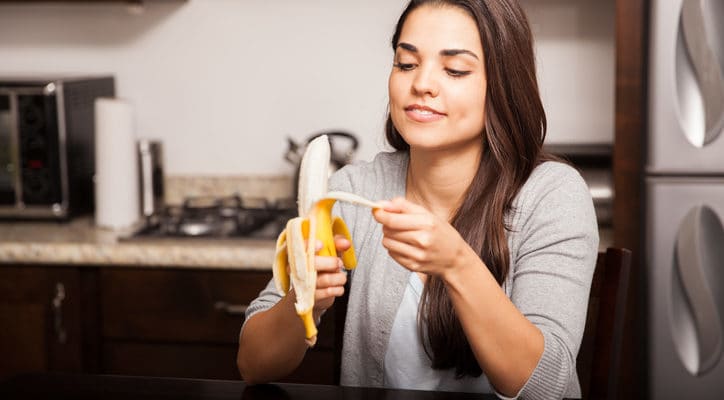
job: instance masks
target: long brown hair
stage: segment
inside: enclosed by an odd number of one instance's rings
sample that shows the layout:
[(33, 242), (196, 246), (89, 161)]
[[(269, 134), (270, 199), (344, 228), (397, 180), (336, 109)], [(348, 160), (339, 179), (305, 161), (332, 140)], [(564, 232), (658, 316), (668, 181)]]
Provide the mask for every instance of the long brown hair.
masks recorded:
[[(516, 0), (411, 0), (400, 17), (392, 40), (393, 50), (397, 48), (400, 34), (408, 15), (421, 5), (452, 6), (464, 10), (476, 21), (484, 52), (487, 86), (484, 129), (481, 133), (484, 146), (477, 172), (451, 222), (465, 240), (478, 254), (501, 286), (509, 271), (509, 250), (507, 245), (505, 215), (512, 211), (512, 201), (535, 167), (543, 161), (554, 158), (543, 151), (542, 147), (546, 132), (546, 118), (539, 93), (536, 75), (532, 36), (526, 16)], [(455, 368), (456, 378), (481, 376), (482, 371), (470, 347), (442, 280), (431, 276), (427, 281), (423, 292), (418, 315), (418, 324), (426, 351), (435, 369)], [(388, 113), (386, 125), (386, 139), (396, 150), (409, 151), (409, 146), (394, 126)]]

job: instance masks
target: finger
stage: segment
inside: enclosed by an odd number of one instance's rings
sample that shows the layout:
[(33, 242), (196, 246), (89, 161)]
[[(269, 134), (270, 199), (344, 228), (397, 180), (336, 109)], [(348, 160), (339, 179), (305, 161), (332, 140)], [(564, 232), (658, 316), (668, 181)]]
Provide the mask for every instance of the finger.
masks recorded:
[(403, 197), (397, 197), (391, 200), (392, 205), (391, 207), (397, 210), (402, 213), (427, 213), (428, 211), (426, 208)]
[(373, 214), (376, 221), (388, 228), (398, 230), (414, 230), (431, 229), (434, 225), (434, 216), (431, 214), (426, 212), (422, 214), (394, 213), (387, 212), (383, 210), (376, 210)]
[(341, 235), (336, 235), (334, 238), (335, 247), (338, 252), (343, 252), (347, 250), (351, 247), (351, 242), (343, 236)]
[(388, 237), (384, 237), (382, 241), (382, 245), (391, 253), (393, 252), (412, 260), (418, 262), (425, 261), (426, 256), (426, 252), (418, 248), (407, 243), (402, 242), (392, 239)]
[(314, 262), (315, 264), (315, 269), (319, 272), (325, 273), (326, 272), (338, 272), (342, 266), (341, 260), (339, 258), (331, 256), (315, 256)]
[(316, 302), (333, 297), (341, 297), (344, 293), (344, 286), (332, 286), (334, 287), (318, 288), (315, 291), (315, 302)]
[[(393, 200), (383, 200), (379, 202), (379, 203), (381, 207), (379, 209), (389, 212), (393, 212), (398, 213), (402, 211), (397, 204), (394, 203)], [(377, 209), (372, 209), (374, 210), (372, 211), (377, 210)]]
[(389, 252), (390, 256), (399, 264), (403, 267), (411, 271), (415, 272), (420, 270), (420, 264), (413, 260), (399, 253), (393, 252)]
[[(323, 247), (323, 243), (319, 240), (316, 240), (315, 245), (315, 254), (319, 252)], [(307, 249), (308, 247), (308, 240), (305, 240), (304, 243), (304, 248)]]
[(344, 286), (347, 281), (347, 274), (340, 272), (335, 273), (326, 273), (318, 275), (316, 285), (317, 289), (340, 286)]
[(427, 249), (432, 246), (433, 238), (431, 232), (424, 230), (396, 230), (383, 227), (383, 234), (384, 236), (394, 240), (406, 243), (421, 249)]

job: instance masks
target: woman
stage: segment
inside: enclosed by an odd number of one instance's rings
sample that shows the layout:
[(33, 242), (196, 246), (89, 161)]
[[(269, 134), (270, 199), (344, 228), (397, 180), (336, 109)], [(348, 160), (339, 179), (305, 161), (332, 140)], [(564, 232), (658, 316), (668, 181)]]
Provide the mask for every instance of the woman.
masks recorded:
[[(589, 290), (599, 244), (594, 209), (586, 185), (576, 170), (555, 161), (542, 150), (546, 122), (537, 87), (531, 35), (526, 18), (515, 0), (413, 0), (400, 16), (393, 39), (394, 63), (389, 79), (389, 112), (386, 137), (397, 152), (379, 154), (372, 162), (348, 166), (332, 176), (329, 186), (373, 199), (393, 199), (373, 213), (344, 203), (336, 210), (350, 225), (360, 262), (352, 277), (344, 336), (341, 384), (438, 390), (496, 392), (499, 396), (533, 398), (581, 397), (574, 364), (583, 333)], [(293, 295), (279, 299), (271, 285), (250, 305), (240, 339), (238, 362), (242, 376), (252, 383), (279, 379), (299, 365), (306, 349), (302, 327), (294, 316)], [(319, 257), (315, 315), (317, 319), (344, 291), (345, 277), (336, 258)], [(337, 247), (344, 251), (350, 244), (338, 238)], [(264, 340), (274, 332), (275, 342)]]

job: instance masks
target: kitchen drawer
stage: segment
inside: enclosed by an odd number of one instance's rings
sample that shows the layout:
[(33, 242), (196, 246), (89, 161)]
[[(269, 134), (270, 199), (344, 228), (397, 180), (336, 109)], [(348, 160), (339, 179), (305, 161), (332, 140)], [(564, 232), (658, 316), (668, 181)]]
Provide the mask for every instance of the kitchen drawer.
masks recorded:
[(243, 315), (230, 315), (214, 306), (219, 302), (245, 305), (255, 298), (271, 277), (270, 273), (226, 271), (172, 270), (145, 269), (141, 270), (119, 269), (102, 269), (100, 282), (101, 291), (102, 336), (108, 338), (117, 338), (162, 341), (219, 343), (238, 343), (238, 333), (243, 321)]
[(46, 371), (78, 372), (92, 364), (84, 362), (84, 357), (92, 353), (83, 344), (88, 341), (92, 333), (84, 331), (85, 323), (93, 320), (91, 313), (84, 313), (84, 304), (92, 302), (84, 297), (81, 287), (82, 275), (79, 271), (73, 268), (29, 266), (10, 266), (0, 265), (0, 380), (18, 373)]
[[(102, 334), (104, 338), (141, 341), (218, 344), (237, 344), (239, 331), (244, 317), (240, 314), (229, 314), (215, 305), (221, 302), (229, 304), (248, 305), (266, 285), (271, 278), (271, 272), (243, 271), (212, 271), (165, 269), (118, 269), (101, 269), (101, 296)], [(328, 312), (319, 328), (320, 332), (317, 348), (328, 349), (334, 348), (334, 312)]]

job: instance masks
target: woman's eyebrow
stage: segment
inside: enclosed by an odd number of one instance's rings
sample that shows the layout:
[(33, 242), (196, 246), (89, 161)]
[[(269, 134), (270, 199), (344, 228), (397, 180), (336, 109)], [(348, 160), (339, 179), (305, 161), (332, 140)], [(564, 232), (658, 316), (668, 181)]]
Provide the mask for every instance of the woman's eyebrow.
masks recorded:
[(419, 52), (418, 51), (417, 47), (411, 44), (403, 42), (399, 42), (397, 47), (399, 47), (405, 50), (415, 53)]
[[(442, 56), (448, 57), (455, 56), (463, 54), (471, 56), (477, 60), (479, 60), (479, 58), (476, 54), (471, 51), (464, 49), (443, 49), (438, 53)], [(398, 47), (411, 52), (415, 53), (419, 52), (418, 51), (417, 47), (411, 44), (403, 42), (398, 43)]]
[(440, 55), (445, 56), (454, 56), (464, 54), (469, 55), (473, 57), (477, 60), (479, 60), (478, 56), (474, 53), (471, 51), (463, 49), (445, 49), (440, 51)]

